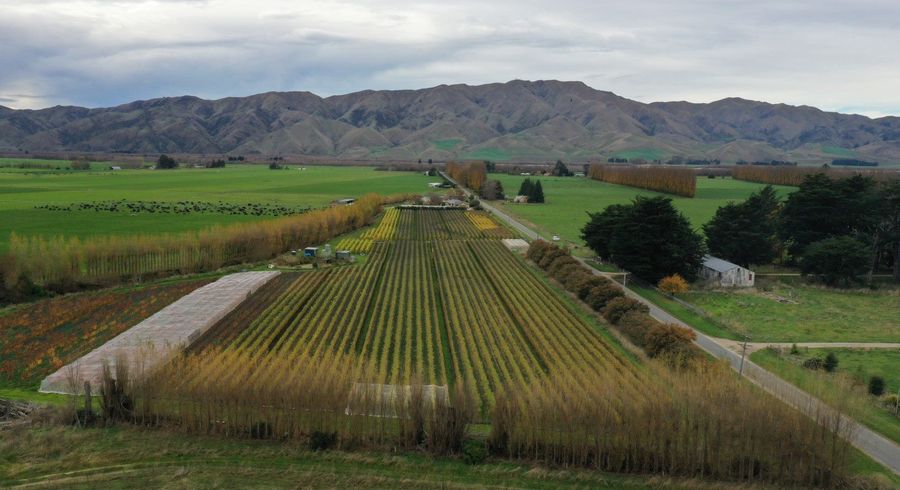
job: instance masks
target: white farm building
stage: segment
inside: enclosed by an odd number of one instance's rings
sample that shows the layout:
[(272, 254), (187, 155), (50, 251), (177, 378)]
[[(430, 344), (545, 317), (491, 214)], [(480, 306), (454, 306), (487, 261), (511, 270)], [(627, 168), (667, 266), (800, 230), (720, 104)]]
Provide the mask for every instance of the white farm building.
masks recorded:
[(703, 259), (699, 275), (704, 279), (711, 283), (715, 283), (720, 286), (729, 287), (753, 287), (755, 279), (755, 274), (750, 270), (722, 259), (707, 255)]

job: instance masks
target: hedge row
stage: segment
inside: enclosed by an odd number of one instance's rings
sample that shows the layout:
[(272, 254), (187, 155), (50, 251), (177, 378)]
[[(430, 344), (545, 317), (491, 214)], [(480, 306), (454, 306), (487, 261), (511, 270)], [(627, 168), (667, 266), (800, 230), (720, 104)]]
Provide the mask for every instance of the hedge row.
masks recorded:
[(599, 312), (609, 323), (613, 325), (634, 344), (642, 348), (650, 357), (667, 356), (684, 360), (693, 355), (691, 344), (696, 337), (692, 330), (673, 324), (659, 323), (649, 315), (649, 308), (643, 303), (635, 299), (625, 297), (623, 290), (618, 284), (606, 277), (596, 275), (569, 254), (567, 250), (545, 241), (539, 240), (532, 243), (527, 253), (528, 258), (595, 311)]

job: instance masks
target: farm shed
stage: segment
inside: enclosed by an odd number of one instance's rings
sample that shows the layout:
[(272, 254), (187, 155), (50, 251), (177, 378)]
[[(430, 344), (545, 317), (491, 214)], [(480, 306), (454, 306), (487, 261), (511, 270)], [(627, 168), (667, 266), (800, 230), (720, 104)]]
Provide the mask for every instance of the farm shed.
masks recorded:
[(441, 182), (431, 182), (427, 184), (429, 187), (434, 189), (439, 188), (441, 187), (443, 183)]
[(313, 258), (317, 256), (318, 248), (316, 247), (307, 247), (305, 248), (304, 249), (303, 256), (306, 257), (313, 257)]
[(350, 250), (338, 250), (336, 253), (336, 259), (340, 261), (347, 261), (349, 262), (353, 260), (353, 257)]
[(703, 261), (699, 275), (704, 279), (712, 283), (716, 283), (721, 286), (730, 287), (751, 287), (754, 285), (755, 275), (752, 271), (722, 259), (707, 255), (703, 259)]
[(336, 201), (338, 204), (347, 205), (353, 204), (356, 200), (355, 198), (343, 198), (345, 199), (340, 199)]
[(522, 195), (518, 195), (512, 200), (516, 203), (528, 203), (528, 196)]
[(522, 239), (518, 238), (509, 238), (505, 239), (502, 239), (502, 242), (506, 248), (513, 252), (518, 253), (524, 253), (528, 250), (529, 246), (528, 242)]

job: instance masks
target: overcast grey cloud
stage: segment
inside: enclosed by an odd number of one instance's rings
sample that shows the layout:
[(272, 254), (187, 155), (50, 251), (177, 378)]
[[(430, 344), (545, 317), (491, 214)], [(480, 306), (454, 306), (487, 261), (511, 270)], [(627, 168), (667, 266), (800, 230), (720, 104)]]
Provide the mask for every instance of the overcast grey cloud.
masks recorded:
[(38, 108), (65, 103), (93, 107), (115, 105), (138, 99), (187, 94), (215, 98), (277, 90), (307, 90), (324, 96), (366, 89), (420, 88), (445, 83), (488, 83), (518, 78), (576, 80), (641, 101), (680, 100), (706, 102), (732, 96), (872, 115), (900, 114), (900, 2), (893, 0), (818, 1), (634, 0), (627, 2), (568, 0), (538, 1), (296, 1), (16, 1), (0, 0), (0, 104), (16, 108)]

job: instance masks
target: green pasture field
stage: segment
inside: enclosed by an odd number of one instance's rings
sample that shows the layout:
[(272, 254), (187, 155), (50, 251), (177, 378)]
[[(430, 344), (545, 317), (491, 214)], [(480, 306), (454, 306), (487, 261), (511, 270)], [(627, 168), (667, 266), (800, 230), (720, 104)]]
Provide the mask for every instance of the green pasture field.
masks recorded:
[(509, 151), (502, 148), (483, 148), (464, 153), (461, 158), (478, 160), (481, 159), (501, 161), (509, 160), (514, 155)]
[[(900, 342), (900, 323), (897, 319), (900, 311), (900, 296), (897, 289), (888, 287), (878, 290), (843, 291), (801, 284), (788, 284), (778, 281), (762, 290), (714, 291), (693, 291), (683, 295), (683, 299), (703, 309), (714, 318), (736, 333), (749, 335), (753, 342)], [(782, 298), (789, 302), (779, 302)]]
[(822, 146), (820, 150), (824, 153), (840, 157), (846, 157), (851, 158), (856, 156), (857, 154), (854, 150), (846, 148), (833, 146)]
[(36, 234), (86, 237), (95, 235), (173, 232), (192, 230), (218, 225), (266, 219), (271, 217), (216, 214), (139, 214), (87, 211), (55, 211), (34, 209), (38, 205), (71, 203), (125, 199), (135, 201), (197, 201), (243, 203), (268, 203), (298, 206), (321, 207), (336, 199), (361, 196), (372, 192), (386, 195), (428, 191), (426, 184), (435, 179), (418, 173), (377, 171), (369, 167), (325, 167), (311, 166), (302, 171), (295, 167), (284, 170), (272, 170), (260, 165), (231, 165), (221, 169), (136, 170), (49, 173), (0, 172), (0, 253), (6, 249), (12, 232), (25, 235)]
[[(869, 376), (880, 375), (886, 380), (886, 393), (896, 393), (900, 385), (900, 351), (884, 349), (861, 350), (839, 349), (815, 349), (799, 348), (800, 353), (795, 355), (782, 351), (771, 349), (763, 349), (750, 355), (751, 360), (804, 390), (814, 395), (830, 401), (843, 400), (849, 401), (848, 408), (849, 413), (854, 419), (894, 441), (900, 443), (900, 418), (879, 404), (877, 400), (866, 392)], [(812, 357), (824, 358), (830, 351), (838, 357), (837, 375), (819, 371), (815, 371), (802, 367), (803, 361)], [(849, 379), (849, 387), (839, 381)]]
[(650, 161), (661, 159), (665, 157), (665, 152), (661, 150), (653, 148), (639, 148), (637, 149), (625, 150), (614, 153), (613, 156), (617, 158), (625, 158), (630, 160), (635, 159), (642, 159)]
[(433, 141), (433, 145), (436, 149), (441, 150), (447, 151), (451, 150), (463, 141), (460, 139), (452, 139), (447, 139), (437, 140)]
[[(546, 202), (542, 204), (524, 204), (498, 203), (499, 207), (532, 225), (545, 237), (559, 235), (563, 241), (582, 247), (583, 243), (580, 237), (580, 230), (588, 220), (587, 212), (600, 212), (608, 205), (629, 203), (635, 196), (664, 196), (671, 197), (675, 206), (686, 216), (697, 229), (712, 218), (717, 208), (731, 201), (742, 201), (764, 185), (725, 178), (710, 179), (703, 177), (697, 179), (697, 195), (693, 198), (681, 197), (578, 177), (530, 177), (541, 181)], [(490, 174), (488, 178), (500, 180), (507, 195), (514, 196), (525, 177), (516, 175)], [(796, 188), (784, 186), (776, 186), (780, 196), (785, 196)]]
[[(28, 484), (43, 488), (133, 488), (137, 486), (175, 488), (427, 488), (609, 488), (635, 489), (666, 488), (747, 488), (742, 485), (670, 478), (615, 475), (587, 469), (551, 468), (491, 460), (481, 465), (467, 465), (459, 458), (435, 458), (421, 452), (353, 451), (310, 451), (298, 443), (190, 436), (163, 430), (123, 426), (106, 429), (81, 429), (54, 427), (19, 430), (17, 436), (0, 440), (0, 487)], [(867, 468), (868, 474), (880, 470)]]
[[(0, 158), (0, 174), (5, 173), (83, 173), (87, 172), (83, 170), (72, 170), (70, 161), (66, 160), (36, 159), (24, 158)], [(94, 171), (109, 170), (110, 166), (116, 165), (116, 162), (90, 162), (90, 171)], [(38, 168), (18, 168), (18, 164), (34, 165)]]
[[(480, 465), (467, 465), (458, 457), (434, 457), (422, 452), (353, 451), (312, 451), (295, 442), (190, 436), (166, 430), (137, 428), (126, 425), (99, 429), (79, 429), (59, 426), (19, 429), (12, 437), (0, 438), (0, 486), (27, 485), (42, 488), (132, 488), (139, 486), (174, 488), (275, 488), (300, 486), (318, 488), (501, 488), (732, 489), (749, 488), (744, 484), (651, 476), (609, 474), (589, 469), (545, 467), (492, 459)], [(849, 461), (851, 473), (872, 478), (887, 488), (900, 483), (897, 477), (854, 449)]]

